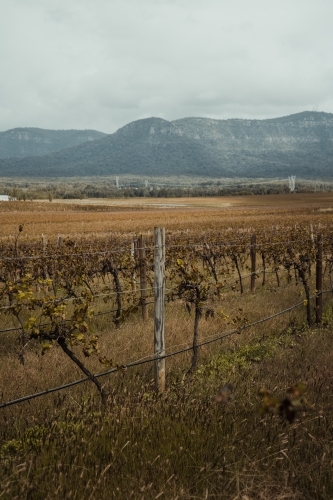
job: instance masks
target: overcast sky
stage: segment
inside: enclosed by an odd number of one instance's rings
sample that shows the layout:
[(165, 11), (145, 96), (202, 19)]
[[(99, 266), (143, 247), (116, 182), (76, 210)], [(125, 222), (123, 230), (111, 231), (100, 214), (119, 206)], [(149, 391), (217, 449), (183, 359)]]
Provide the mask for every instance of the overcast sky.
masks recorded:
[(37, 127), (55, 129), (95, 129), (110, 133), (129, 122), (152, 115), (171, 120), (191, 116), (219, 118), (266, 118), (286, 115), (305, 110), (333, 111), (333, 0), (0, 0), (0, 131), (16, 127)]

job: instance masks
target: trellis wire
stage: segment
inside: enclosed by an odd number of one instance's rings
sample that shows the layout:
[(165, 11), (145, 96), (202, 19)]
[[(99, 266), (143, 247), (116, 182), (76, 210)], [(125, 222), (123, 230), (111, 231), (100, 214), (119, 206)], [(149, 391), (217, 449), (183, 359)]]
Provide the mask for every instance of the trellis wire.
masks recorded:
[[(304, 300), (290, 307), (254, 322), (232, 330), (225, 332), (218, 336), (200, 343), (196, 346), (201, 347), (235, 334), (240, 334), (242, 331), (253, 327), (297, 308), (304, 304)], [(0, 404), (0, 409), (52, 393), (89, 381), (89, 377), (87, 377), (53, 388), (7, 402)], [(155, 356), (147, 359), (142, 358), (119, 367), (113, 368), (104, 372), (94, 375), (97, 378), (111, 374), (132, 367), (154, 362), (156, 361)], [(192, 347), (186, 347), (186, 348), (161, 356), (160, 359), (164, 359), (184, 353), (192, 350)], [(321, 294), (326, 293), (332, 293), (332, 289), (321, 292)], [(310, 297), (313, 299), (320, 294), (315, 295)]]

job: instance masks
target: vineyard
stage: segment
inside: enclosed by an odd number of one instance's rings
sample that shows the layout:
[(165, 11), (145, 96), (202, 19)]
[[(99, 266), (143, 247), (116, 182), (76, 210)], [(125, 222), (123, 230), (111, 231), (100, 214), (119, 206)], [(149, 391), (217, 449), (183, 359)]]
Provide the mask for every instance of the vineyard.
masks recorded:
[(267, 500), (330, 500), (333, 495), (332, 397), (333, 251), (333, 226), (331, 220), (331, 196), (309, 203), (297, 195), (261, 207), (253, 197), (251, 208), (152, 208), (148, 209), (96, 207), (66, 209), (61, 205), (13, 204), (2, 209), (0, 251), (0, 483), (0, 498), (50, 500), (59, 498), (75, 500), (144, 499)]
[[(198, 365), (199, 347), (214, 343), (226, 337), (237, 335), (280, 315), (288, 314), (290, 319), (295, 309), (305, 310), (307, 325), (323, 323), (323, 305), (330, 304), (333, 286), (333, 229), (331, 225), (297, 226), (257, 230), (255, 234), (239, 229), (216, 233), (212, 231), (194, 235), (187, 232), (169, 232), (160, 244), (151, 236), (142, 236), (131, 241), (123, 236), (96, 239), (93, 243), (59, 238), (55, 243), (48, 243), (44, 237), (38, 242), (21, 242), (22, 225), (12, 243), (3, 243), (1, 249), (1, 288), (0, 293), (1, 335), (17, 335), (16, 353), (21, 364), (25, 364), (26, 353), (39, 347), (42, 355), (52, 356), (52, 348), (59, 347), (96, 386), (104, 401), (108, 398), (97, 377), (142, 364), (154, 362), (164, 372), (165, 359), (191, 350), (190, 372), (195, 371)], [(148, 322), (150, 316), (155, 320), (155, 351), (140, 352), (140, 359), (133, 359), (133, 354), (126, 359), (113, 346), (106, 351), (99, 346), (105, 336), (112, 345), (112, 336), (118, 338), (125, 322)], [(168, 323), (164, 339), (165, 311), (182, 307), (193, 321), (186, 338), (181, 344), (173, 345), (168, 333)], [(260, 294), (275, 295), (282, 290), (284, 295), (284, 307), (277, 304), (274, 311), (267, 315), (263, 309), (253, 308), (253, 299), (260, 301)], [(109, 367), (95, 377), (84, 360), (91, 357), (97, 358), (100, 364)], [(108, 317), (108, 330), (99, 334), (94, 327), (95, 319), (102, 316)], [(157, 274), (156, 253), (159, 248), (163, 249), (162, 270)], [(155, 380), (157, 390), (164, 390), (164, 373), (160, 382)], [(153, 328), (147, 325), (147, 336), (150, 327), (151, 346), (154, 338)], [(16, 403), (16, 399), (11, 402), (2, 401), (0, 406)], [(157, 333), (156, 323), (162, 323)], [(17, 394), (19, 401), (26, 396)]]

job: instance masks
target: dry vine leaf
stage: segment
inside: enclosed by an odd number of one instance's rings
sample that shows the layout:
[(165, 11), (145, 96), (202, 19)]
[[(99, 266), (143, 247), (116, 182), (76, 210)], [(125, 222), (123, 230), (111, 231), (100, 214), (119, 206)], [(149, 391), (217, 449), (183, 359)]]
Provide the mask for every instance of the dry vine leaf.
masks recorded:
[(226, 384), (220, 388), (216, 396), (213, 398), (216, 403), (225, 405), (229, 403), (233, 398), (233, 394), (232, 393), (233, 389), (233, 385), (231, 384)]

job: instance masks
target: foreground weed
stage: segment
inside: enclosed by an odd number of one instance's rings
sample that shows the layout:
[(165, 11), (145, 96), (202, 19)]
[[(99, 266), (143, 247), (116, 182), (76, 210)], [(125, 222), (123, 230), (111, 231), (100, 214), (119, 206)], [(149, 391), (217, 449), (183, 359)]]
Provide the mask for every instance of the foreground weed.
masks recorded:
[[(332, 361), (330, 331), (321, 329), (316, 332), (307, 331), (292, 346), (294, 336), (274, 339), (273, 345), (255, 341), (239, 350), (240, 364), (235, 351), (226, 353), (227, 362), (200, 368), (201, 373), (174, 381), (166, 393), (158, 396), (151, 392), (151, 385), (138, 385), (130, 394), (125, 383), (123, 393), (113, 393), (113, 408), (104, 409), (96, 399), (79, 400), (69, 408), (26, 430), (22, 429), (18, 438), (6, 440), (6, 430), (2, 426), (1, 469), (2, 498), (11, 499), (21, 498), (48, 499), (66, 498), (99, 500), (126, 498), (232, 499), (236, 498), (281, 499), (329, 499), (333, 497), (331, 466), (333, 462), (332, 439), (333, 429), (331, 415), (333, 403), (330, 387), (333, 380), (330, 368)], [(261, 386), (267, 388), (265, 394), (280, 401), (288, 397), (297, 410), (290, 424), (285, 412), (282, 419), (277, 406), (274, 411), (258, 412), (263, 397), (257, 393)], [(301, 400), (305, 393), (308, 402), (297, 407), (296, 401)], [(304, 381), (306, 392), (303, 385), (289, 385), (296, 380)]]

